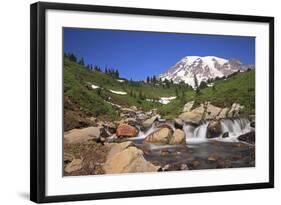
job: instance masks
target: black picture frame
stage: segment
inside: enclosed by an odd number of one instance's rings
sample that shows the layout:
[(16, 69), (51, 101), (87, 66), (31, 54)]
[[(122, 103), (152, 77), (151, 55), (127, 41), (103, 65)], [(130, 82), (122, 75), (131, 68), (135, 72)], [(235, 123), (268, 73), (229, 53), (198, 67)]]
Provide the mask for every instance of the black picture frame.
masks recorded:
[[(35, 202), (39, 203), (84, 200), (91, 200), (115, 198), (148, 196), (161, 195), (180, 194), (206, 192), (239, 190), (269, 188), (274, 188), (274, 18), (262, 16), (236, 15), (212, 13), (194, 12), (168, 10), (164, 10), (103, 6), (75, 4), (55, 3), (39, 2), (31, 5), (30, 10), (30, 63), (31, 67), (30, 74), (30, 157), (30, 199)], [(51, 196), (46, 196), (45, 188), (46, 184), (45, 148), (46, 132), (45, 123), (46, 103), (45, 88), (46, 90), (45, 77), (46, 70), (45, 65), (45, 41), (46, 33), (45, 29), (46, 21), (46, 10), (49, 9), (57, 10), (78, 11), (112, 13), (117, 13), (135, 15), (140, 15), (163, 16), (202, 19), (230, 20), (235, 21), (260, 22), (269, 24), (269, 105), (270, 103), (269, 112), (269, 181), (261, 183), (237, 184), (214, 186), (195, 187), (189, 188), (178, 188), (151, 190), (147, 190), (119, 192), (95, 193), (67, 195)]]

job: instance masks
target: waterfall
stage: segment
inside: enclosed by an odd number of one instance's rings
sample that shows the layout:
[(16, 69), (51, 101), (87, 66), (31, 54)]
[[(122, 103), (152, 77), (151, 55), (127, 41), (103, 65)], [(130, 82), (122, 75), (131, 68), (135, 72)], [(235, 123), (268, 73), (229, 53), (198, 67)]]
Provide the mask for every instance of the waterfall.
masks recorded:
[[(223, 119), (219, 122), (221, 122), (221, 126), (222, 132), (221, 136), (215, 139), (221, 140), (228, 141), (237, 141), (237, 137), (241, 135), (254, 130), (255, 129), (250, 126), (250, 121), (247, 119), (242, 118), (239, 118), (235, 119)], [(209, 123), (208, 121), (196, 126), (188, 124), (185, 124), (183, 128), (184, 131), (186, 136), (186, 140), (188, 143), (193, 142), (199, 142), (206, 141), (207, 139), (207, 130)], [(222, 138), (222, 135), (227, 132), (228, 132), (229, 137), (225, 138)]]
[(155, 123), (153, 123), (151, 127), (146, 131), (145, 132), (141, 131), (140, 127), (138, 125), (137, 127), (139, 131), (138, 135), (135, 137), (130, 139), (143, 139), (157, 129), (156, 128)]
[(254, 130), (250, 125), (250, 121), (247, 119), (242, 118), (239, 118), (235, 119), (225, 119), (221, 120), (221, 123), (222, 133), (224, 133), (228, 132), (230, 137), (234, 138), (240, 136), (238, 135), (244, 134), (246, 133)]

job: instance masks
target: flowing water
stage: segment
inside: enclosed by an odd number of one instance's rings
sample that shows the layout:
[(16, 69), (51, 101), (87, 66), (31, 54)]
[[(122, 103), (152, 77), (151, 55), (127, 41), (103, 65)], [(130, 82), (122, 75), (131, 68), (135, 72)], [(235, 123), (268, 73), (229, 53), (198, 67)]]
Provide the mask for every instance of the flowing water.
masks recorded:
[[(250, 125), (249, 119), (239, 118), (234, 119), (224, 119), (220, 121), (221, 125), (222, 133), (219, 137), (208, 139), (207, 134), (209, 122), (206, 121), (197, 126), (186, 124), (183, 127), (186, 137), (186, 145), (163, 145), (141, 144), (144, 138), (156, 130), (159, 123), (157, 122), (153, 124), (151, 128), (144, 132), (140, 131), (137, 137), (131, 138), (137, 146), (143, 150), (147, 159), (159, 163), (160, 165), (182, 163), (187, 164), (190, 169), (210, 169), (215, 168), (238, 167), (251, 167), (255, 166), (255, 146), (243, 142), (239, 142), (238, 137), (243, 134), (255, 131)], [(162, 149), (170, 154), (163, 156)], [(223, 133), (228, 133), (228, 137), (223, 138)], [(169, 124), (174, 129), (175, 129), (172, 123), (167, 122), (164, 124)]]

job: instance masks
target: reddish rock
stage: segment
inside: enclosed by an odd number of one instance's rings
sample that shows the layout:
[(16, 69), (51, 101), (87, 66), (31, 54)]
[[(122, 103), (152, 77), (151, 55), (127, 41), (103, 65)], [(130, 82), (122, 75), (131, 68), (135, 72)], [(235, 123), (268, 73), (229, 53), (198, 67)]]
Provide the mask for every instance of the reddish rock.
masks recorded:
[(138, 132), (138, 130), (134, 127), (127, 124), (120, 124), (117, 129), (116, 134), (119, 137), (133, 137), (137, 136)]

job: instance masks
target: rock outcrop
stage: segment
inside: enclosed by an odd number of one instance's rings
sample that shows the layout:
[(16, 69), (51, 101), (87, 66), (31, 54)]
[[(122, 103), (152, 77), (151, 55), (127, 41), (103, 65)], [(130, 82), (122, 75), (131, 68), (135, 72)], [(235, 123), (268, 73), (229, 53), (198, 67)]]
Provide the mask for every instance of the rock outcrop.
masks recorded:
[[(115, 154), (113, 154), (109, 152), (109, 154), (105, 163), (103, 166), (104, 171), (108, 174), (119, 173), (124, 173), (145, 172), (153, 172), (157, 171), (160, 167), (161, 166), (156, 166), (146, 160), (143, 156), (143, 151), (135, 147), (131, 146), (130, 146), (126, 148), (122, 150), (122, 148), (118, 153), (115, 149)], [(127, 144), (125, 144), (120, 146), (123, 148), (129, 145)]]
[(138, 130), (134, 127), (130, 125), (126, 124), (120, 124), (117, 129), (116, 132), (116, 136), (119, 137), (133, 137), (137, 136), (138, 132)]
[(185, 139), (185, 133), (180, 129), (176, 129), (173, 134), (173, 135), (170, 140), (169, 143), (169, 144), (174, 145), (181, 144), (185, 144), (186, 140)]
[(166, 127), (162, 128), (161, 128), (155, 131), (146, 137), (143, 141), (143, 143), (150, 144), (150, 143), (155, 144), (169, 144), (171, 138), (173, 133), (172, 134), (172, 130)]
[(90, 140), (98, 140), (100, 136), (100, 127), (86, 127), (88, 128), (78, 129), (74, 129), (67, 132), (65, 132), (64, 137), (64, 142), (66, 143), (73, 144), (78, 143), (82, 143), (86, 142)]

